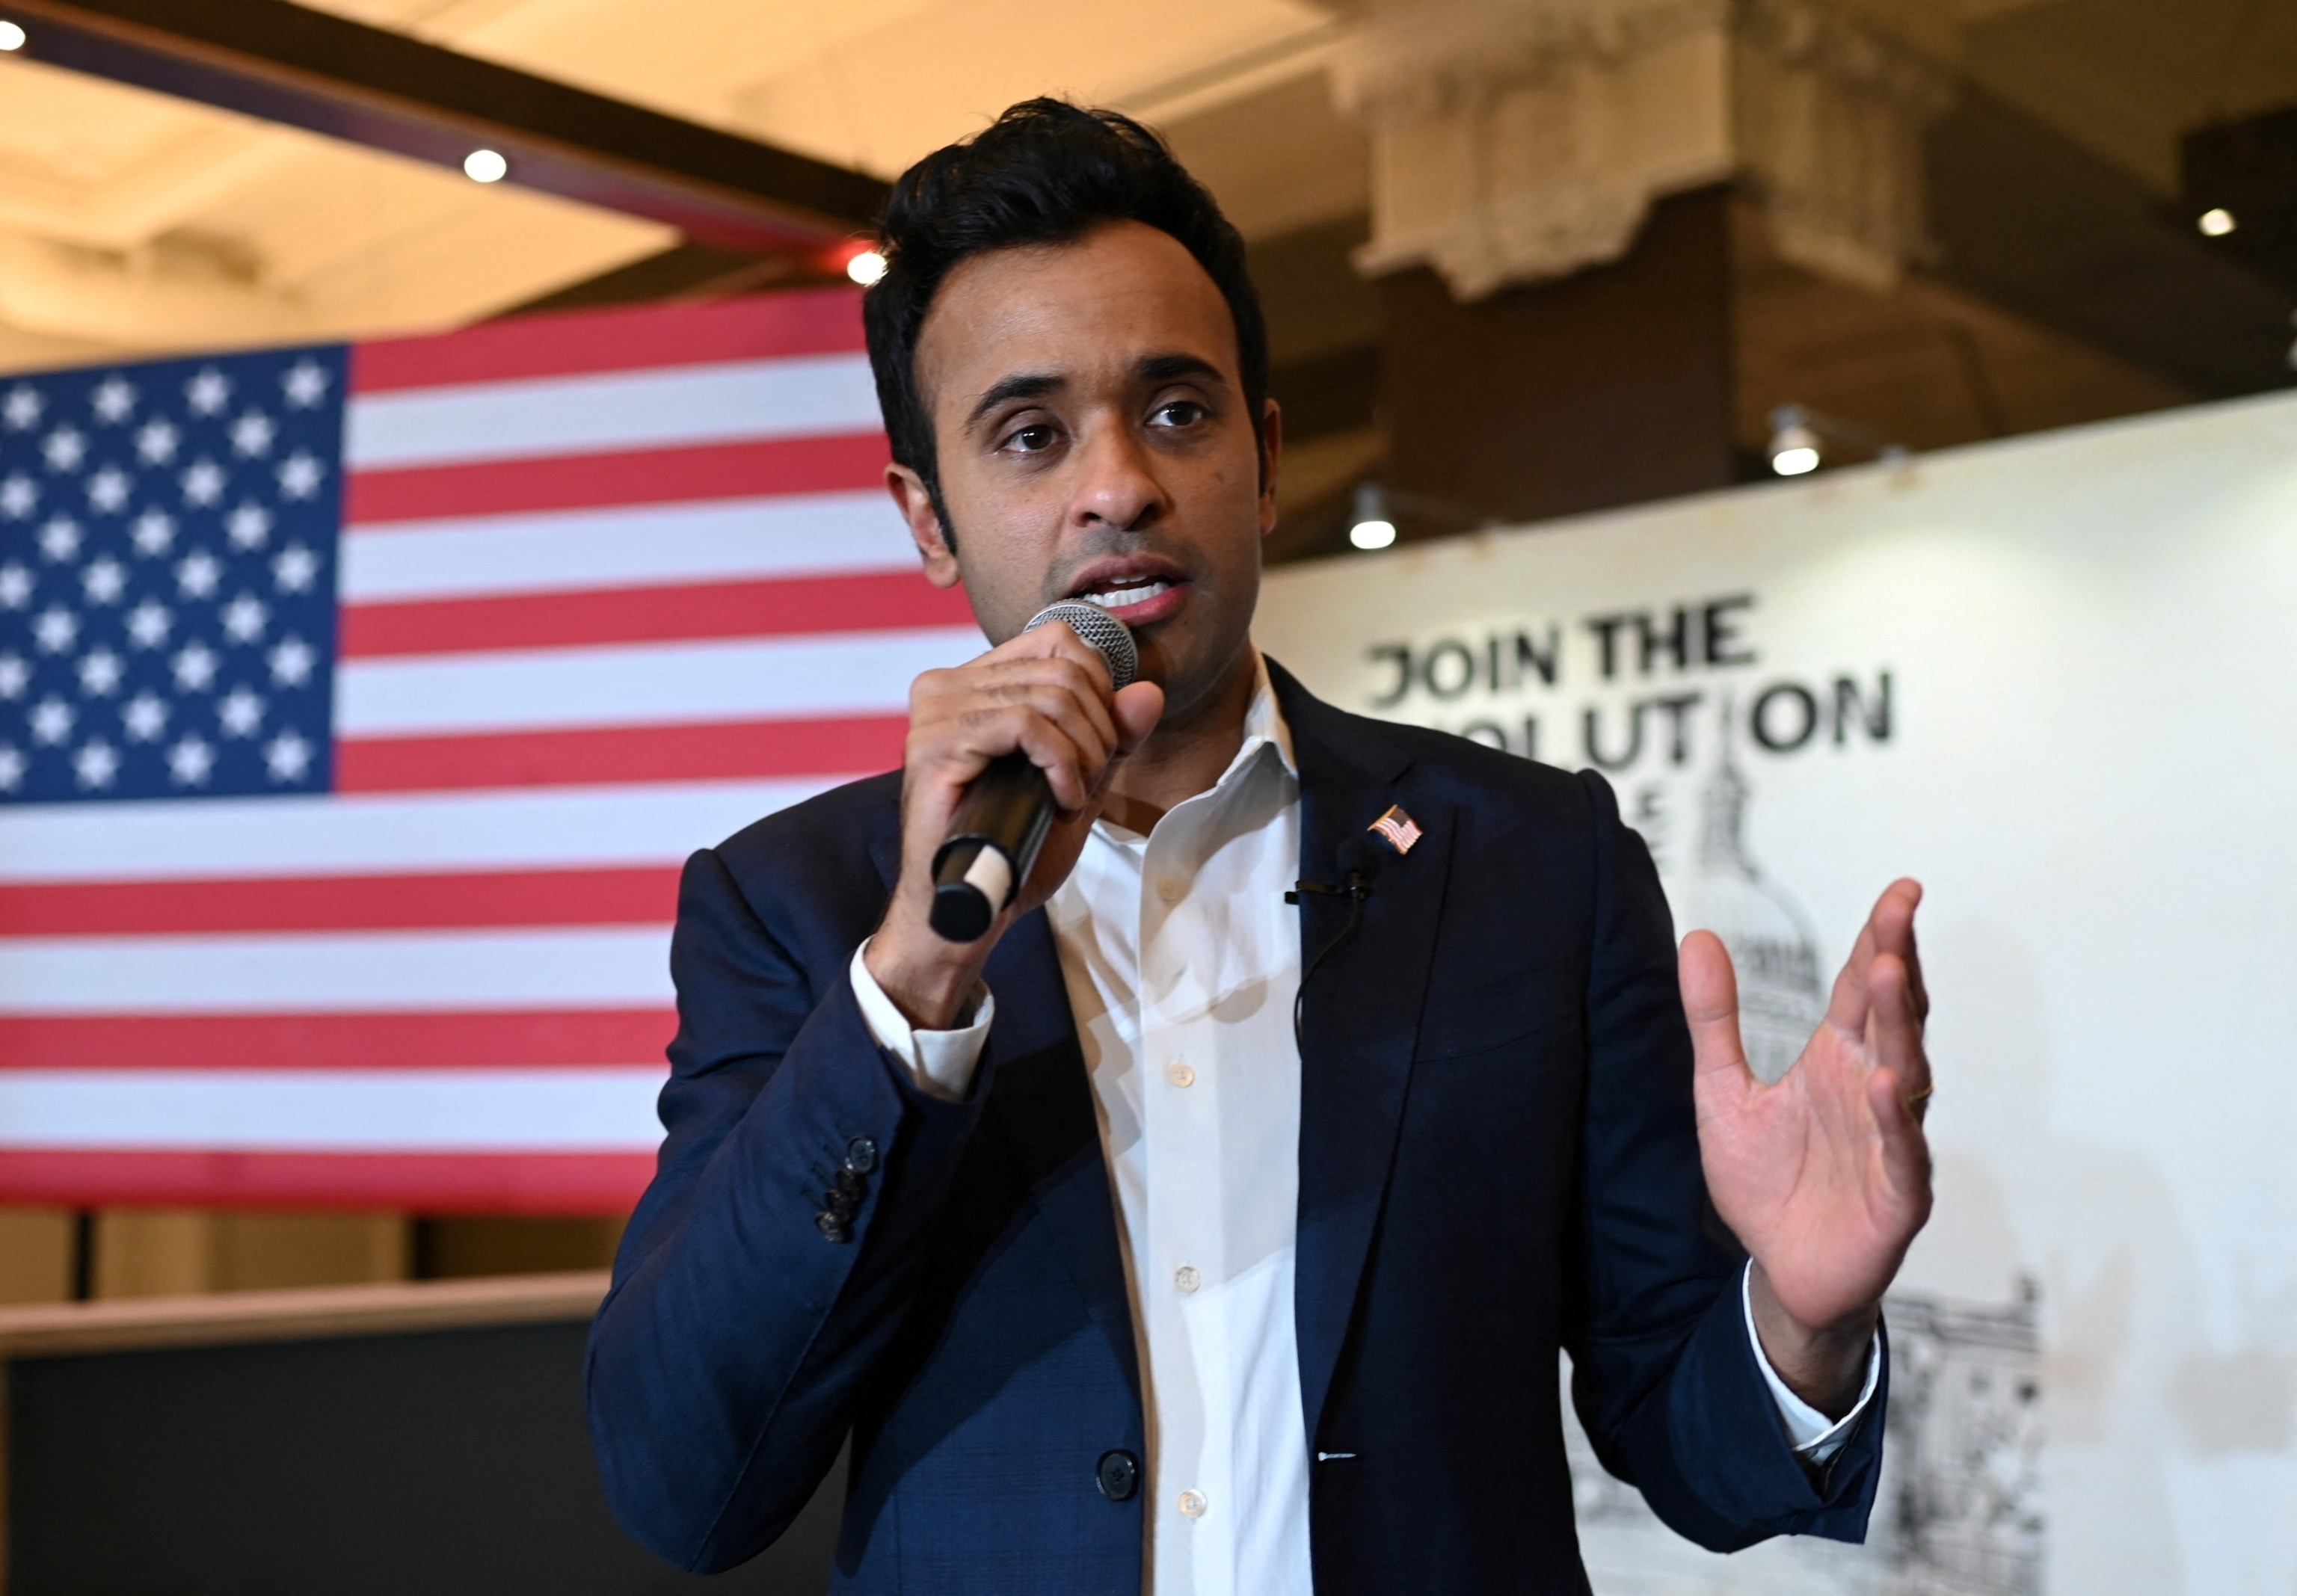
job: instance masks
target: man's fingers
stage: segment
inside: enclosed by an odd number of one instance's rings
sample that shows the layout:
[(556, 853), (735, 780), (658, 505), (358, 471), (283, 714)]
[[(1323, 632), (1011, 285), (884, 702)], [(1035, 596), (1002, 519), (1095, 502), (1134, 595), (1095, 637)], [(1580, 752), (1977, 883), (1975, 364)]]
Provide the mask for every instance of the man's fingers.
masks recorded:
[(1692, 931), (1684, 941), (1679, 953), (1679, 976), (1684, 1009), (1692, 1039), (1700, 1089), (1752, 1086), (1754, 1079), (1747, 1063), (1741, 1035), (1735, 975), (1729, 956), (1721, 941), (1710, 932)]
[(1892, 1190), (1914, 1205), (1916, 1229), (1927, 1218), (1931, 1199), (1931, 1159), (1926, 1139), (1916, 1115), (1916, 1105), (1909, 1105), (1903, 1083), (1893, 1071), (1879, 1067), (1867, 1077), (1868, 1102), (1876, 1123), (1884, 1176)]
[(1117, 727), (1117, 745), (1120, 754), (1128, 754), (1139, 748), (1151, 735), (1161, 718), (1165, 704), (1163, 687), (1145, 680), (1134, 683), (1116, 694), (1111, 703)]
[[(1876, 901), (1832, 989), (1826, 1021), (1848, 1037), (1861, 1037), (1866, 1030), (1871, 1001), (1871, 969), (1875, 959), (1885, 952), (1895, 956), (1910, 967), (1914, 967), (1913, 916), (1922, 893), (1918, 882), (1901, 877), (1884, 890)], [(1927, 998), (1915, 989), (1923, 1013), (1927, 1013)]]
[(1931, 1090), (1931, 1075), (1922, 1041), (1921, 1019), (1914, 1008), (1907, 967), (1898, 957), (1885, 953), (1876, 958), (1869, 975), (1871, 1000), (1870, 1017), (1873, 1057), (1877, 1067), (1891, 1072), (1918, 1120), (1923, 1115)]

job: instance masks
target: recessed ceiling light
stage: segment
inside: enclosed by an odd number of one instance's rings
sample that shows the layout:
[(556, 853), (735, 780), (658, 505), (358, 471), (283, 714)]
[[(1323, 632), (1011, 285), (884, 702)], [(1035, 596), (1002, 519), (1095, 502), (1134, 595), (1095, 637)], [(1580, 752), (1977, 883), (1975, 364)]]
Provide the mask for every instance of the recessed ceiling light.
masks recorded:
[(2231, 234), (2237, 228), (2236, 218), (2227, 210), (2220, 207), (2211, 209), (2202, 213), (2197, 219), (2198, 229), (2206, 236), (2219, 237)]
[(845, 273), (852, 282), (865, 287), (872, 285), (882, 278), (887, 267), (887, 261), (881, 252), (872, 250), (863, 250), (851, 257), (845, 266)]
[(473, 152), (464, 160), (463, 168), (467, 177), (479, 183), (495, 183), (507, 175), (508, 162), (502, 154), (491, 149), (482, 148)]
[(21, 26), (11, 21), (0, 21), (0, 51), (12, 52), (21, 49), (28, 41), (28, 35)]

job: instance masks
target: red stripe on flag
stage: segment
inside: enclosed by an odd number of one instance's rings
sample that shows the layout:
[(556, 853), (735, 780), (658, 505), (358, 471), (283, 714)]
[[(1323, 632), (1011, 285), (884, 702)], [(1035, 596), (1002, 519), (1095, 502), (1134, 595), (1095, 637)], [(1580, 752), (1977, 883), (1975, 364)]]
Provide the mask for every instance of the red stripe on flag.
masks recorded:
[(340, 792), (418, 791), (540, 786), (607, 785), (868, 773), (899, 767), (907, 728), (906, 716), (710, 723), (394, 738), (343, 739), (335, 747), (335, 789)]
[(674, 917), (679, 872), (675, 867), (16, 884), (0, 886), (0, 936), (114, 935), (566, 925), (670, 924)]
[(889, 454), (882, 432), (868, 432), (356, 472), (345, 479), (345, 524), (363, 526), (405, 521), (860, 489), (879, 485)]
[(517, 317), (440, 335), (361, 342), (350, 350), (350, 388), (353, 394), (689, 365), (857, 351), (865, 348), (858, 291), (833, 288), (687, 305), (624, 308)]
[(658, 1063), (678, 1024), (674, 1010), (641, 1009), (32, 1016), (0, 1015), (0, 1069), (342, 1069), (628, 1066)]
[(383, 1154), (44, 1149), (0, 1151), (0, 1202), (78, 1208), (115, 1205), (189, 1205), (206, 1207), (376, 1208), (440, 1213), (468, 1213), (622, 1216), (634, 1205), (655, 1171), (650, 1153)]
[(348, 658), (570, 646), (696, 638), (845, 632), (962, 624), (973, 616), (961, 588), (937, 589), (915, 572), (901, 572), (352, 605), (342, 612), (341, 654)]

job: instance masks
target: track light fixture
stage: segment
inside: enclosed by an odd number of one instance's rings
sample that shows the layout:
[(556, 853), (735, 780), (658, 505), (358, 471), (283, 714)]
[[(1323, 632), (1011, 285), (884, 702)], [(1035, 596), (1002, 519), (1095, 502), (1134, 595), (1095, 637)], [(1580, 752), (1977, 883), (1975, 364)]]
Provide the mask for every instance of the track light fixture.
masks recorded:
[(1791, 404), (1776, 407), (1770, 414), (1772, 434), (1767, 451), (1772, 469), (1780, 476), (1803, 475), (1815, 470), (1826, 459), (1829, 445), (1843, 446), (1887, 464), (1905, 459), (1909, 452), (1906, 447), (1853, 422), (1819, 413), (1802, 405)]

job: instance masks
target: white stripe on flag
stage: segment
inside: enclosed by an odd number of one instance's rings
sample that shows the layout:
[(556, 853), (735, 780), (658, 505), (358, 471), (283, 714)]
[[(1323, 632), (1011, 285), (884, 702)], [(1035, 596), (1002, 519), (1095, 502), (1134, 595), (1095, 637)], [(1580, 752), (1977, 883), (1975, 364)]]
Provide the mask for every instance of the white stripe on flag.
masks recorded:
[(867, 572), (916, 572), (920, 562), (904, 527), (884, 491), (872, 490), (388, 524), (343, 534), (340, 591), (345, 604), (361, 604)]
[(839, 777), (407, 795), (288, 797), (21, 807), (0, 813), (0, 884), (268, 877), (674, 864), (759, 819), (837, 784)]
[(345, 458), (350, 469), (391, 468), (758, 439), (876, 432), (882, 423), (867, 356), (855, 353), (432, 388), (352, 397), (346, 409)]
[(925, 670), (958, 664), (986, 648), (979, 630), (968, 626), (749, 640), (622, 646), (346, 661), (336, 675), (336, 729), (344, 738), (906, 712), (911, 681)]
[(58, 1016), (146, 1013), (295, 1013), (668, 1005), (675, 996), (668, 971), (668, 926), (605, 928), (0, 939), (0, 1014)]
[(89, 1070), (0, 1072), (0, 1148), (420, 1152), (653, 1150), (662, 1139), (653, 1104), (666, 1075), (663, 1069), (563, 1069), (267, 1071)]

